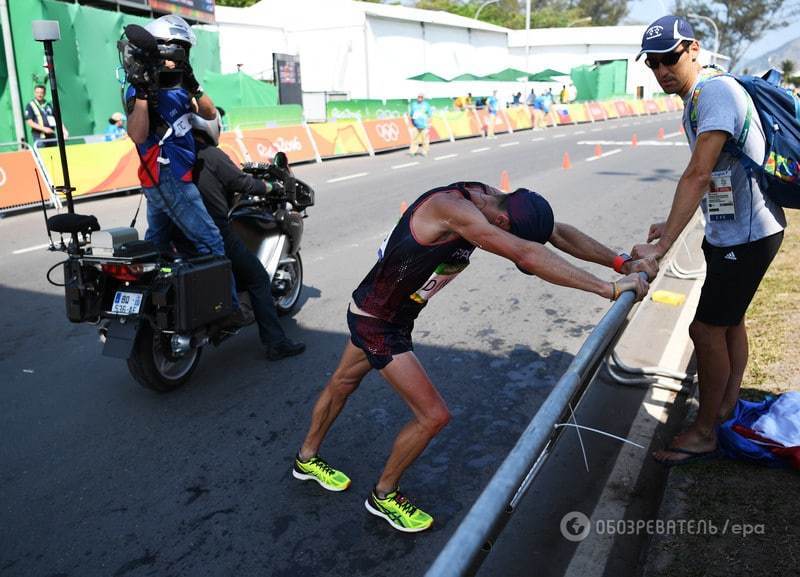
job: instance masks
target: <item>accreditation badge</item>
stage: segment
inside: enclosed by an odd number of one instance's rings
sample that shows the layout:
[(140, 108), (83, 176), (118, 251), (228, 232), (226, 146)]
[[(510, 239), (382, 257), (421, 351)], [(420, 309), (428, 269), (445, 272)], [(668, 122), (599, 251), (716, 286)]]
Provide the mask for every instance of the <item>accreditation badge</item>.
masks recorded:
[(730, 168), (726, 170), (712, 172), (710, 188), (706, 196), (709, 220), (713, 222), (720, 221), (735, 220), (735, 208), (732, 185), (732, 172)]

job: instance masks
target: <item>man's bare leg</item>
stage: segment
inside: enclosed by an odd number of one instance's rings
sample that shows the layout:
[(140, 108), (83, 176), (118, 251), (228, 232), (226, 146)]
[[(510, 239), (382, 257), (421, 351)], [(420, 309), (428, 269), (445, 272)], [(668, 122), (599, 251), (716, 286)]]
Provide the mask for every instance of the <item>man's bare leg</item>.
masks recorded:
[(381, 375), (390, 383), (412, 410), (414, 418), (402, 428), (396, 438), (383, 472), (376, 486), (376, 491), (380, 497), (394, 489), (403, 473), (423, 451), (432, 438), (449, 422), (450, 415), (445, 403), (413, 352), (409, 351), (394, 357), (392, 361), (381, 371)]
[(730, 418), (739, 397), (739, 393), (749, 356), (748, 340), (744, 317), (739, 325), (729, 327), (726, 334), (727, 345), (730, 362), (730, 374), (718, 416), (718, 423), (722, 423)]
[(321, 393), (314, 407), (310, 427), (299, 453), (301, 460), (305, 461), (316, 455), (325, 436), (344, 406), (349, 396), (356, 390), (363, 378), (371, 369), (365, 353), (348, 341), (337, 368)]
[[(722, 401), (726, 393), (726, 388), (731, 376), (731, 364), (726, 336), (729, 327), (719, 327), (700, 322), (695, 320), (690, 327), (690, 335), (694, 343), (698, 366), (699, 392), (699, 410), (695, 421), (684, 431), (673, 439), (669, 446), (700, 453), (713, 451), (717, 445), (717, 438), (715, 429)], [(681, 461), (686, 459), (687, 455), (664, 449), (653, 454), (659, 460)]]

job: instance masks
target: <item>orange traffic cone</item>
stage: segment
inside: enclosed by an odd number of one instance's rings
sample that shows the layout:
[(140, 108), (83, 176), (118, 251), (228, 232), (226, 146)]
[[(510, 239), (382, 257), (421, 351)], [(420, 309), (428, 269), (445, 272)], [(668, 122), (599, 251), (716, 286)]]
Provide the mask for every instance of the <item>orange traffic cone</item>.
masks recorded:
[(509, 176), (506, 170), (502, 170), (500, 178), (500, 190), (505, 193), (510, 192), (510, 187)]
[(638, 144), (638, 139), (636, 133), (634, 133), (632, 137), (631, 144), (631, 146), (637, 146)]
[(569, 155), (566, 151), (563, 156), (562, 165), (562, 169), (570, 169), (571, 167), (571, 163)]
[(401, 216), (403, 215), (408, 208), (408, 204), (404, 201), (402, 201), (400, 207), (400, 212)]
[(595, 147), (595, 152), (594, 156), (596, 157), (600, 157), (602, 154), (602, 148), (600, 144), (596, 144)]
[(658, 133), (658, 137), (656, 137), (660, 140), (663, 140), (665, 137), (665, 132), (663, 127), (660, 127)]

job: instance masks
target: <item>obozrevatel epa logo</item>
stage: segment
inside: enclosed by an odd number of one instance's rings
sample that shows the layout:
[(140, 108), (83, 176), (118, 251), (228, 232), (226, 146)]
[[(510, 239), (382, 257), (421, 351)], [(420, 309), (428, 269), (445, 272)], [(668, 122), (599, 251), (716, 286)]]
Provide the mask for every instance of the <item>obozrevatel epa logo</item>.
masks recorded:
[(589, 535), (591, 528), (591, 523), (588, 517), (580, 511), (573, 511), (565, 514), (560, 523), (560, 529), (563, 537), (569, 541), (574, 542), (579, 542), (583, 540)]

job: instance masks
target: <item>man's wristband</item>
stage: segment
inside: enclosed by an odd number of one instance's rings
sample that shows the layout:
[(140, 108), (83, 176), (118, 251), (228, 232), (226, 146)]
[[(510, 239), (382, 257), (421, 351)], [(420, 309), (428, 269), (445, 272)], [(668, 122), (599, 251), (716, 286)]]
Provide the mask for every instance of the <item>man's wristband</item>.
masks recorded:
[(626, 262), (632, 260), (631, 256), (625, 253), (622, 253), (614, 257), (613, 262), (613, 268), (617, 273), (621, 274), (623, 273), (622, 268)]

